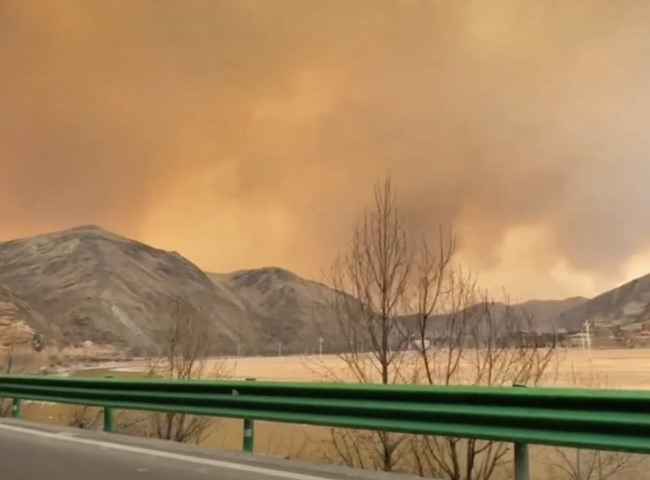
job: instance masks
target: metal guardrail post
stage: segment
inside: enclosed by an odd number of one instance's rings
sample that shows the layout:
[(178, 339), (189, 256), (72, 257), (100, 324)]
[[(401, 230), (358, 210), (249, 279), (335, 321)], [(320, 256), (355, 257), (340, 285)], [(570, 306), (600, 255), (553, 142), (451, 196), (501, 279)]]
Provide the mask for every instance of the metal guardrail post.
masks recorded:
[[(254, 421), (251, 419), (244, 418), (243, 423), (243, 451), (251, 453), (254, 451)], [(246, 381), (255, 381), (255, 378), (246, 378)]]
[(112, 407), (104, 407), (104, 431), (108, 433), (113, 433), (114, 431), (114, 411)]
[[(528, 445), (524, 443), (514, 443), (514, 458), (515, 480), (529, 480), (529, 468)], [(526, 384), (514, 384), (513, 387), (518, 388), (526, 388)]]
[(20, 398), (13, 398), (12, 401), (11, 417), (17, 419), (21, 418), (22, 412), (22, 402)]
[[(112, 407), (104, 407), (104, 431), (108, 433), (114, 433), (114, 411)], [(111, 375), (104, 377), (109, 379), (114, 377)]]

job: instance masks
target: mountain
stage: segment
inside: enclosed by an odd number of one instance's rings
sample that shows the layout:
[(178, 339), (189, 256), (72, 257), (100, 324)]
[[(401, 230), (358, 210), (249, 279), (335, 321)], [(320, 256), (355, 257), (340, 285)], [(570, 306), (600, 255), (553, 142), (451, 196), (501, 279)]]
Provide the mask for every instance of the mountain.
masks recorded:
[[(276, 352), (280, 342), (283, 346), (285, 353), (292, 352), (301, 353), (309, 351), (314, 352), (318, 347), (318, 340), (321, 336), (330, 341), (336, 336), (337, 326), (333, 307), (337, 293), (323, 284), (304, 279), (293, 273), (278, 267), (269, 267), (259, 269), (239, 271), (226, 274), (212, 273), (208, 274), (214, 283), (217, 290), (224, 299), (236, 306), (241, 315), (247, 316), (260, 326), (264, 337), (273, 339)], [(249, 335), (243, 328), (239, 333), (243, 339)]]
[(650, 274), (631, 281), (597, 296), (588, 301), (563, 312), (560, 317), (560, 323), (563, 327), (574, 330), (582, 328), (586, 320), (608, 324), (618, 324), (623, 325), (650, 320)]
[(210, 319), (211, 331), (205, 332), (214, 338), (215, 346), (231, 344), (235, 336), (236, 325), (219, 315), (220, 303), (216, 297), (213, 283), (200, 269), (178, 254), (156, 249), (122, 237), (93, 226), (85, 226), (66, 231), (0, 243), (0, 283), (6, 291), (5, 295), (22, 314), (21, 318), (51, 344), (80, 344), (87, 340), (100, 344), (110, 344), (123, 348), (136, 347), (149, 348), (155, 346), (154, 333), (160, 325), (159, 318), (169, 312), (170, 298), (181, 297)]
[[(517, 304), (508, 304), (501, 302), (490, 303), (488, 307), (494, 330), (504, 332), (514, 330), (528, 331), (540, 334), (550, 334), (562, 327), (561, 322), (561, 314), (569, 309), (583, 304), (589, 300), (584, 297), (574, 297), (560, 300), (532, 300)], [(464, 318), (481, 319), (482, 329), (487, 327), (487, 317), (483, 316), (485, 312), (482, 308), (476, 309), (478, 305), (471, 305), (455, 314), (441, 314), (433, 316), (429, 321), (427, 328), (431, 335), (442, 335), (449, 327), (449, 322), (453, 320), (457, 322)], [(419, 333), (418, 319), (414, 316), (404, 317), (406, 328)], [(487, 335), (487, 330), (483, 330), (483, 335)], [(473, 317), (476, 313), (479, 317)]]
[(169, 315), (172, 299), (177, 298), (192, 305), (207, 319), (208, 331), (216, 353), (233, 354), (239, 351), (243, 354), (277, 353), (280, 342), (284, 353), (316, 352), (319, 336), (331, 337), (334, 324), (331, 302), (336, 294), (326, 286), (306, 280), (281, 268), (266, 268), (222, 274), (207, 274), (179, 254), (154, 248), (112, 233), (95, 226), (83, 226), (69, 230), (0, 243), (0, 337), (7, 338), (2, 329), (20, 325), (25, 337), (41, 334), (51, 345), (82, 345), (86, 340), (101, 345), (112, 345), (124, 350), (149, 351), (156, 346), (156, 333), (164, 316)]
[(590, 299), (578, 296), (560, 300), (532, 300), (516, 305), (531, 317), (533, 324), (538, 331), (550, 331), (554, 329), (563, 327), (562, 313), (570, 309), (576, 308), (586, 303)]

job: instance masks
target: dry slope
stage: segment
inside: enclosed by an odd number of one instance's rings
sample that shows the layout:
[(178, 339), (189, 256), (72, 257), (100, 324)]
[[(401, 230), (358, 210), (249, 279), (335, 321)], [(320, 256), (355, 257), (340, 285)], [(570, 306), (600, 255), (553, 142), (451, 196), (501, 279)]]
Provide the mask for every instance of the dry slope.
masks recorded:
[[(267, 267), (258, 269), (239, 271), (226, 274), (209, 273), (218, 292), (238, 307), (242, 315), (254, 320), (267, 342), (263, 348), (265, 354), (278, 352), (280, 343), (283, 353), (315, 353), (318, 349), (318, 339), (322, 336), (330, 350), (337, 347), (337, 324), (333, 307), (336, 294), (334, 290), (320, 283), (304, 279), (293, 273), (278, 267)], [(241, 328), (238, 332), (244, 344), (250, 333)]]
[(229, 344), (234, 336), (234, 325), (219, 317), (219, 303), (216, 299), (213, 284), (203, 272), (178, 254), (155, 249), (95, 227), (82, 227), (69, 230), (0, 244), (0, 284), (18, 300), (22, 310), (34, 313), (23, 318), (33, 329), (44, 334), (47, 342), (57, 344), (78, 344), (86, 340), (123, 347), (152, 347), (154, 343), (152, 336), (162, 315), (167, 313), (170, 299), (178, 296), (189, 302), (212, 320), (213, 331), (205, 333), (214, 336), (215, 347)]
[(532, 322), (536, 329), (541, 332), (546, 332), (563, 327), (562, 322), (562, 313), (569, 309), (582, 305), (589, 300), (584, 297), (573, 297), (561, 300), (531, 300), (517, 305), (532, 318)]
[(11, 345), (21, 345), (30, 344), (35, 335), (37, 329), (43, 331), (46, 327), (46, 323), (42, 317), (35, 312), (24, 302), (18, 298), (6, 287), (0, 285), (0, 347), (8, 347)]
[(560, 319), (562, 326), (571, 329), (580, 329), (586, 320), (612, 324), (624, 325), (636, 322), (642, 322), (650, 320), (650, 274), (636, 279), (604, 293), (582, 304), (563, 312)]

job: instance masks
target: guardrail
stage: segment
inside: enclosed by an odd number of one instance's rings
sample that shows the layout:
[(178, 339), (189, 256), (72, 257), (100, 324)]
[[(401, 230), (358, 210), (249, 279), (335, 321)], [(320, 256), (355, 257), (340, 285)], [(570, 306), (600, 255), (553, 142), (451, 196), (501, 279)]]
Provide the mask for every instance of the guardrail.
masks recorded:
[(650, 454), (650, 392), (544, 388), (402, 386), (363, 384), (291, 383), (239, 381), (193, 381), (73, 378), (0, 375), (0, 396), (14, 400), (13, 416), (20, 417), (21, 399), (104, 407), (104, 429), (113, 431), (113, 408), (181, 413), (246, 419), (249, 438), (244, 440), (244, 450), (253, 450), (252, 421), (259, 420), (347, 428), (398, 432), (421, 435), (444, 436), (511, 442), (515, 444), (515, 479), (528, 480), (528, 444), (549, 445)]

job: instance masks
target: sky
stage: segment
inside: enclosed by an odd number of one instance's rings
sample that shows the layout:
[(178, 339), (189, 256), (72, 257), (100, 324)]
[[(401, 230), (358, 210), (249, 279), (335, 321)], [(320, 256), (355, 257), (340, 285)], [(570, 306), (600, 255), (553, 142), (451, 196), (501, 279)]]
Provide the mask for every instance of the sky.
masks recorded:
[(352, 225), (372, 199), (372, 185), (390, 168), (408, 230), (419, 235), (450, 224), (458, 236), (458, 256), (490, 291), (504, 289), (517, 299), (592, 295), (650, 271), (650, 89), (650, 2), (594, 0), (588, 2), (492, 0), (441, 1), (291, 0), (138, 0), (32, 2), (4, 0), (0, 3), (0, 239), (6, 240), (92, 223), (158, 247), (179, 252), (206, 270), (225, 271), (276, 265), (317, 280), (348, 243)]

